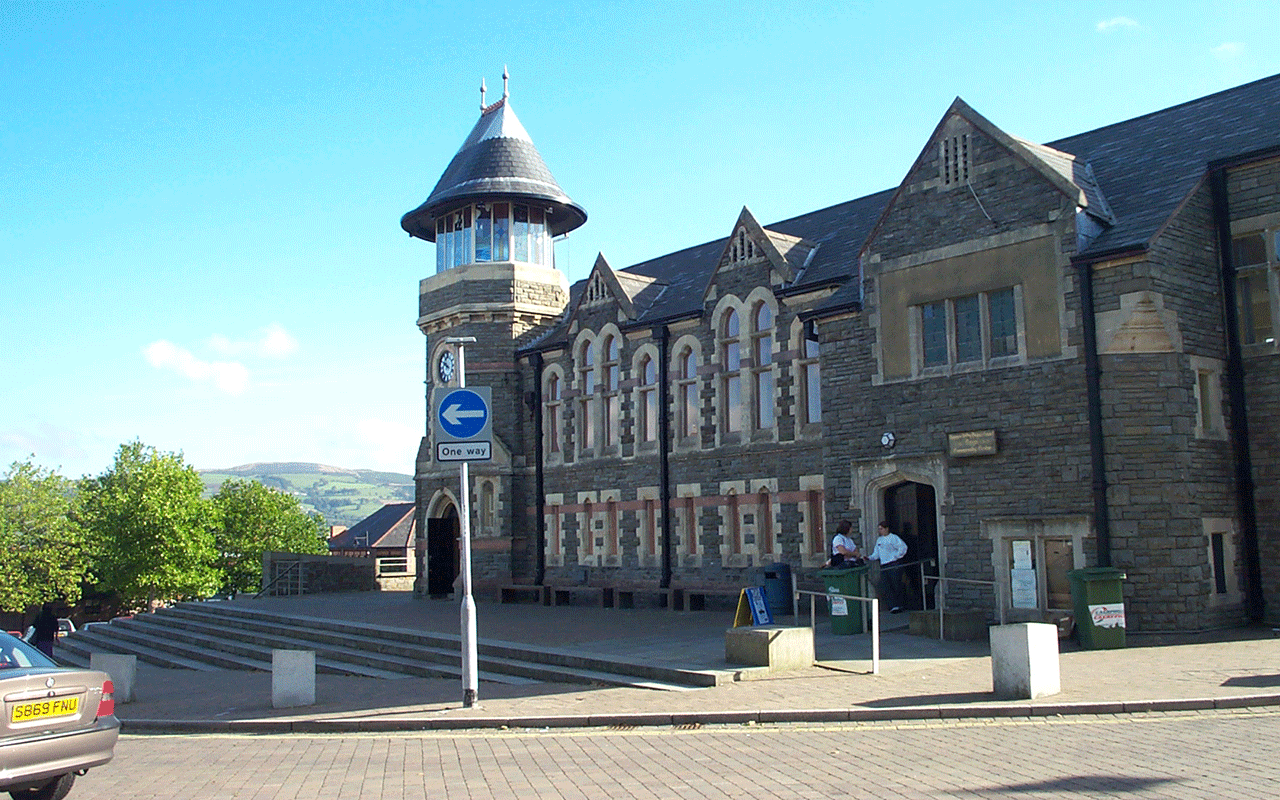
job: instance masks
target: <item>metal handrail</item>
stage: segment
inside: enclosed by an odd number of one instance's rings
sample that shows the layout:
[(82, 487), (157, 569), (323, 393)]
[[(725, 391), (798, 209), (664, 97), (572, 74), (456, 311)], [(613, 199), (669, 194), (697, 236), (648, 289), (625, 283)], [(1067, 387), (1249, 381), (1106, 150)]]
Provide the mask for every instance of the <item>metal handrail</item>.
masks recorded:
[[(254, 596), (257, 599), (262, 597), (281, 580), (287, 577), (293, 572), (298, 572), (300, 578), (302, 561), (287, 562), (287, 566), (282, 570), (277, 571), (275, 577)], [(303, 594), (300, 580), (298, 594)], [(280, 562), (273, 562), (277, 566)]]
[(937, 606), (939, 622), (939, 641), (945, 641), (945, 634), (944, 627), (946, 600), (946, 584), (950, 583), (991, 586), (995, 597), (999, 621), (1001, 625), (1005, 624), (1006, 617), (1001, 586), (997, 582), (983, 580), (954, 578), (924, 574), (922, 569), (921, 593), (923, 602), (925, 596), (924, 583), (925, 579), (938, 581), (940, 585)]
[(928, 558), (906, 563), (892, 562), (891, 566), (900, 567), (915, 566), (919, 567), (921, 608), (927, 610), (927, 599), (926, 582), (930, 580), (938, 581), (941, 585), (936, 606), (939, 617), (939, 641), (945, 640), (945, 631), (944, 627), (946, 599), (946, 584), (951, 583), (991, 586), (994, 591), (1000, 624), (1005, 624), (1005, 612), (1000, 585), (994, 581), (990, 581), (944, 577), (940, 575), (931, 575), (925, 572), (925, 565), (931, 564), (937, 566), (936, 558)]
[(874, 597), (867, 597), (825, 592), (818, 592), (796, 589), (792, 604), (797, 603), (800, 596), (807, 594), (810, 598), (810, 627), (812, 632), (816, 629), (816, 597), (820, 596), (828, 598), (842, 598), (870, 604), (872, 648), (872, 674), (879, 675), (880, 647), (879, 599)]

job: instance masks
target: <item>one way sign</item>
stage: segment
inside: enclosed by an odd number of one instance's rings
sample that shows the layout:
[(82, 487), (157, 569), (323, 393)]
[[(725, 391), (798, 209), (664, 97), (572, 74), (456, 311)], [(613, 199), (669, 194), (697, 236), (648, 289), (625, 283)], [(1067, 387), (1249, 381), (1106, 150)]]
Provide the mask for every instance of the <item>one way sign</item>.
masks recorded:
[(475, 387), (432, 392), (436, 399), (432, 415), (437, 461), (488, 460), (491, 456), (492, 420), (490, 411), (491, 387)]

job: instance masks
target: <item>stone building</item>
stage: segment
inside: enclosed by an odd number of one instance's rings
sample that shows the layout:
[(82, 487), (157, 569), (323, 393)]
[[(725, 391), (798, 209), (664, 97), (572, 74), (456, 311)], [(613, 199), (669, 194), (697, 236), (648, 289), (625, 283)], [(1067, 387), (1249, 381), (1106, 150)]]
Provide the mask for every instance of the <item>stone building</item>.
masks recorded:
[[(437, 273), (421, 281), (419, 326), (427, 338), (427, 382), (432, 388), (456, 384), (454, 337), (469, 337), (466, 381), (493, 389), (493, 460), (471, 464), (476, 585), (737, 586), (758, 582), (760, 566), (782, 561), (804, 578), (823, 563), (834, 522), (847, 517), (867, 545), (880, 518), (901, 532), (928, 574), (985, 583), (924, 583), (924, 604), (945, 590), (948, 605), (1036, 620), (1070, 607), (1067, 571), (1096, 564), (1122, 568), (1129, 631), (1203, 630), (1280, 616), (1280, 445), (1276, 326), (1280, 319), (1280, 75), (1055, 142), (1036, 144), (1006, 132), (958, 99), (947, 109), (898, 187), (786, 220), (762, 225), (747, 208), (723, 226), (724, 237), (618, 270), (599, 255), (588, 277), (571, 287), (555, 267), (552, 240), (586, 222), (586, 215), (557, 184), (504, 97), (486, 108), (425, 203), (402, 218), (406, 232), (436, 244)], [(436, 461), (428, 434), (415, 464), (424, 593), (447, 593), (457, 566), (458, 467)]]

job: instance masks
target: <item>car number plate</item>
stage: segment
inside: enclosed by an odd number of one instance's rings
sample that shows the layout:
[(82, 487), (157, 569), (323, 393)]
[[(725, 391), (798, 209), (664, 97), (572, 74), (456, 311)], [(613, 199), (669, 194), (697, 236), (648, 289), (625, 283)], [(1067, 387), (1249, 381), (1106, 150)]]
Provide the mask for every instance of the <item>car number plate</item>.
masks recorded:
[(11, 722), (16, 723), (45, 718), (53, 718), (72, 715), (77, 713), (79, 709), (79, 697), (71, 696), (16, 704), (12, 707)]

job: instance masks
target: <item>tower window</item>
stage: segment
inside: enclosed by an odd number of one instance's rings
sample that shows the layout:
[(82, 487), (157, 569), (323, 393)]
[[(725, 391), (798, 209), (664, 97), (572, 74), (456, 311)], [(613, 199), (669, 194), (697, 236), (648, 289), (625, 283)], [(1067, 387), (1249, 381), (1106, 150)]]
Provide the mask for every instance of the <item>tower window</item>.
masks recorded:
[(508, 216), (509, 210), (509, 203), (494, 203), (493, 208), (493, 243), (492, 250), (493, 260), (500, 262), (510, 260), (509, 237), (510, 225)]
[(436, 244), (437, 272), (469, 263), (510, 260), (551, 266), (553, 260), (553, 248), (546, 224), (546, 214), (542, 208), (523, 204), (501, 203), (477, 203), (446, 213), (436, 220)]

